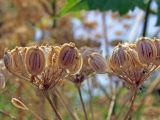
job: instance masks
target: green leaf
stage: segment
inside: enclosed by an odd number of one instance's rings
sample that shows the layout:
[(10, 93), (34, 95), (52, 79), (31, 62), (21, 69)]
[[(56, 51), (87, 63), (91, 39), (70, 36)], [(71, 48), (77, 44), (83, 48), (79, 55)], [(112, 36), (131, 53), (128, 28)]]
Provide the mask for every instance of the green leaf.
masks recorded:
[(117, 11), (122, 15), (126, 14), (128, 11), (133, 9), (137, 6), (144, 9), (146, 6), (146, 2), (145, 4), (144, 0), (68, 0), (66, 4), (62, 10), (61, 10), (59, 15), (64, 15), (69, 12), (73, 12), (83, 10), (93, 10), (106, 11), (110, 10), (115, 11)]
[(86, 0), (68, 0), (64, 7), (60, 12), (59, 15), (62, 16), (68, 13), (69, 12), (76, 12), (82, 10), (87, 10), (88, 9), (88, 5)]

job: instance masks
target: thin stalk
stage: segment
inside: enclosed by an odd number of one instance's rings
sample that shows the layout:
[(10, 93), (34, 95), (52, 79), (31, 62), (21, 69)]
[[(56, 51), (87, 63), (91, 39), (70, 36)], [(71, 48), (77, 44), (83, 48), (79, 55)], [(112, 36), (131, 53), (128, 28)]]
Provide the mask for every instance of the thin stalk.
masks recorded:
[(148, 4), (147, 5), (145, 17), (144, 19), (145, 19), (144, 23), (143, 32), (142, 36), (146, 36), (147, 27), (148, 23), (149, 14), (150, 12), (150, 8), (152, 0), (149, 0)]
[(110, 104), (108, 115), (106, 120), (110, 120), (113, 112), (113, 107), (114, 109), (116, 99), (116, 95), (113, 95), (112, 98), (112, 100)]
[(48, 91), (45, 91), (44, 96), (45, 94), (45, 96), (52, 108), (55, 113), (56, 117), (57, 115), (58, 120), (62, 120), (62, 118), (60, 114), (57, 110), (56, 107), (52, 102), (52, 101), (49, 96)]
[(77, 86), (78, 91), (80, 99), (82, 106), (85, 117), (85, 120), (88, 120), (87, 111), (86, 113), (85, 105), (83, 100), (81, 91), (80, 86)]
[(69, 107), (64, 98), (58, 90), (56, 87), (54, 90), (55, 94), (60, 98), (58, 99), (62, 101), (61, 102), (67, 110), (70, 115), (71, 116), (73, 120), (79, 120), (76, 115), (71, 111), (73, 111), (70, 106)]
[(16, 118), (16, 117), (8, 113), (3, 111), (4, 110), (0, 110), (0, 113), (3, 114), (3, 115), (8, 117), (14, 120), (19, 120), (17, 119)]
[(43, 120), (40, 116), (30, 109), (29, 110), (33, 116), (39, 120)]
[(90, 105), (91, 117), (92, 120), (94, 120), (94, 115), (92, 101), (93, 97), (92, 96), (92, 84), (91, 86), (92, 82), (92, 80), (90, 85), (89, 80), (87, 80), (88, 89), (89, 95), (90, 96), (89, 99), (90, 103), (89, 101)]
[(132, 97), (131, 104), (126, 115), (125, 114), (124, 120), (128, 120), (131, 116), (133, 109), (133, 105), (135, 101), (138, 90), (138, 88), (135, 88), (134, 91), (134, 93)]

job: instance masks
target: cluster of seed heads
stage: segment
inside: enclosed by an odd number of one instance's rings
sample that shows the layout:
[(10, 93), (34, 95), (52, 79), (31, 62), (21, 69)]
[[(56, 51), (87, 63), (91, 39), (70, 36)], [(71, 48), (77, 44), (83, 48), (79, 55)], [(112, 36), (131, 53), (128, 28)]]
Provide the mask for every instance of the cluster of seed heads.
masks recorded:
[(134, 44), (124, 43), (125, 44), (120, 44), (114, 48), (112, 55), (109, 59), (109, 65), (113, 73), (114, 74), (121, 78), (130, 84), (136, 87), (138, 87), (149, 77), (152, 72), (160, 66), (160, 40), (155, 38), (153, 39), (151, 39), (146, 37), (142, 37), (136, 40), (138, 41)]
[[(20, 78), (28, 81), (32, 83), (38, 87), (40, 89), (49, 89), (53, 87), (59, 83), (66, 77), (70, 75), (73, 76), (81, 72), (84, 60), (84, 56), (82, 56), (81, 52), (76, 48), (74, 43), (66, 43), (60, 46), (41, 46), (23, 47), (19, 47), (5, 53), (4, 58), (4, 63), (7, 69), (13, 74)], [(89, 64), (93, 70), (99, 73), (104, 73), (106, 64), (102, 58), (101, 54), (96, 53), (89, 55), (88, 60)]]

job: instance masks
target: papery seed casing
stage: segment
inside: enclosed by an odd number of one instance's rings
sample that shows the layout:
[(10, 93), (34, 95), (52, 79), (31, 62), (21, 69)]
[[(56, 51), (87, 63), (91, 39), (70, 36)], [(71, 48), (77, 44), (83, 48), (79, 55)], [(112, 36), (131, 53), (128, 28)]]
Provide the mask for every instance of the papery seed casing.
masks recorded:
[(145, 64), (149, 64), (154, 62), (153, 61), (155, 60), (157, 54), (157, 50), (155, 45), (153, 41), (149, 38), (144, 37), (140, 37), (142, 38), (139, 38), (136, 44), (136, 47), (140, 61)]
[(67, 44), (62, 45), (59, 55), (58, 64), (60, 67), (64, 69), (68, 69), (74, 65), (76, 58), (78, 55), (78, 50), (75, 46), (75, 45), (71, 43), (69, 44), (65, 43)]
[(25, 69), (24, 66), (23, 60), (22, 56), (19, 51), (18, 48), (16, 48), (11, 51), (11, 55), (13, 60), (13, 69), (17, 72), (23, 71)]
[(4, 61), (5, 66), (8, 70), (9, 71), (11, 72), (13, 69), (13, 60), (11, 56), (11, 53), (10, 52), (6, 52), (4, 55), (3, 59)]
[(88, 61), (89, 64), (92, 69), (97, 73), (102, 74), (107, 72), (107, 65), (105, 59), (98, 53), (92, 53), (89, 58)]
[(83, 60), (81, 54), (79, 54), (79, 55), (76, 59), (76, 61), (74, 65), (67, 70), (67, 71), (69, 74), (74, 75), (80, 72), (81, 69), (83, 64)]
[(55, 47), (51, 47), (48, 53), (48, 66), (57, 67), (58, 65), (58, 56), (60, 51), (60, 47), (58, 46), (53, 46)]
[(45, 65), (45, 59), (44, 52), (40, 49), (38, 47), (36, 48), (31, 48), (33, 47), (29, 48), (28, 49), (26, 52), (25, 57), (25, 61), (26, 67), (28, 71), (31, 75), (37, 75), (41, 73), (44, 69)]

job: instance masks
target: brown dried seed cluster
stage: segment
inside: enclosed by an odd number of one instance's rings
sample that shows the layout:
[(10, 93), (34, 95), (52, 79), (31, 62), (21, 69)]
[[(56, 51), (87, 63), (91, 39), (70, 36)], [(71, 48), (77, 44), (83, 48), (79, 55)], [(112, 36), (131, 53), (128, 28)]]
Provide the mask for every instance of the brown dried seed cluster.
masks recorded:
[(115, 47), (113, 51), (112, 55), (109, 59), (109, 65), (113, 73), (114, 74), (123, 79), (130, 84), (134, 85), (134, 86), (138, 87), (142, 84), (144, 80), (148, 78), (151, 73), (152, 72), (157, 68), (160, 66), (160, 61), (159, 63), (160, 57), (160, 52), (159, 54), (160, 45), (160, 41), (157, 39), (151, 39), (146, 37), (142, 37), (136, 40), (138, 41), (134, 44), (129, 44), (127, 43), (121, 44)]
[(4, 62), (6, 67), (10, 72), (19, 77), (26, 80), (31, 82), (35, 85), (41, 89), (49, 89), (53, 87), (59, 83), (65, 76), (70, 75), (74, 75), (81, 71), (82, 64), (83, 62), (82, 57), (80, 53), (73, 43), (65, 43), (64, 45), (60, 46), (37, 46), (27, 47), (23, 48), (23, 47), (16, 48), (10, 51), (7, 51), (4, 56)]

